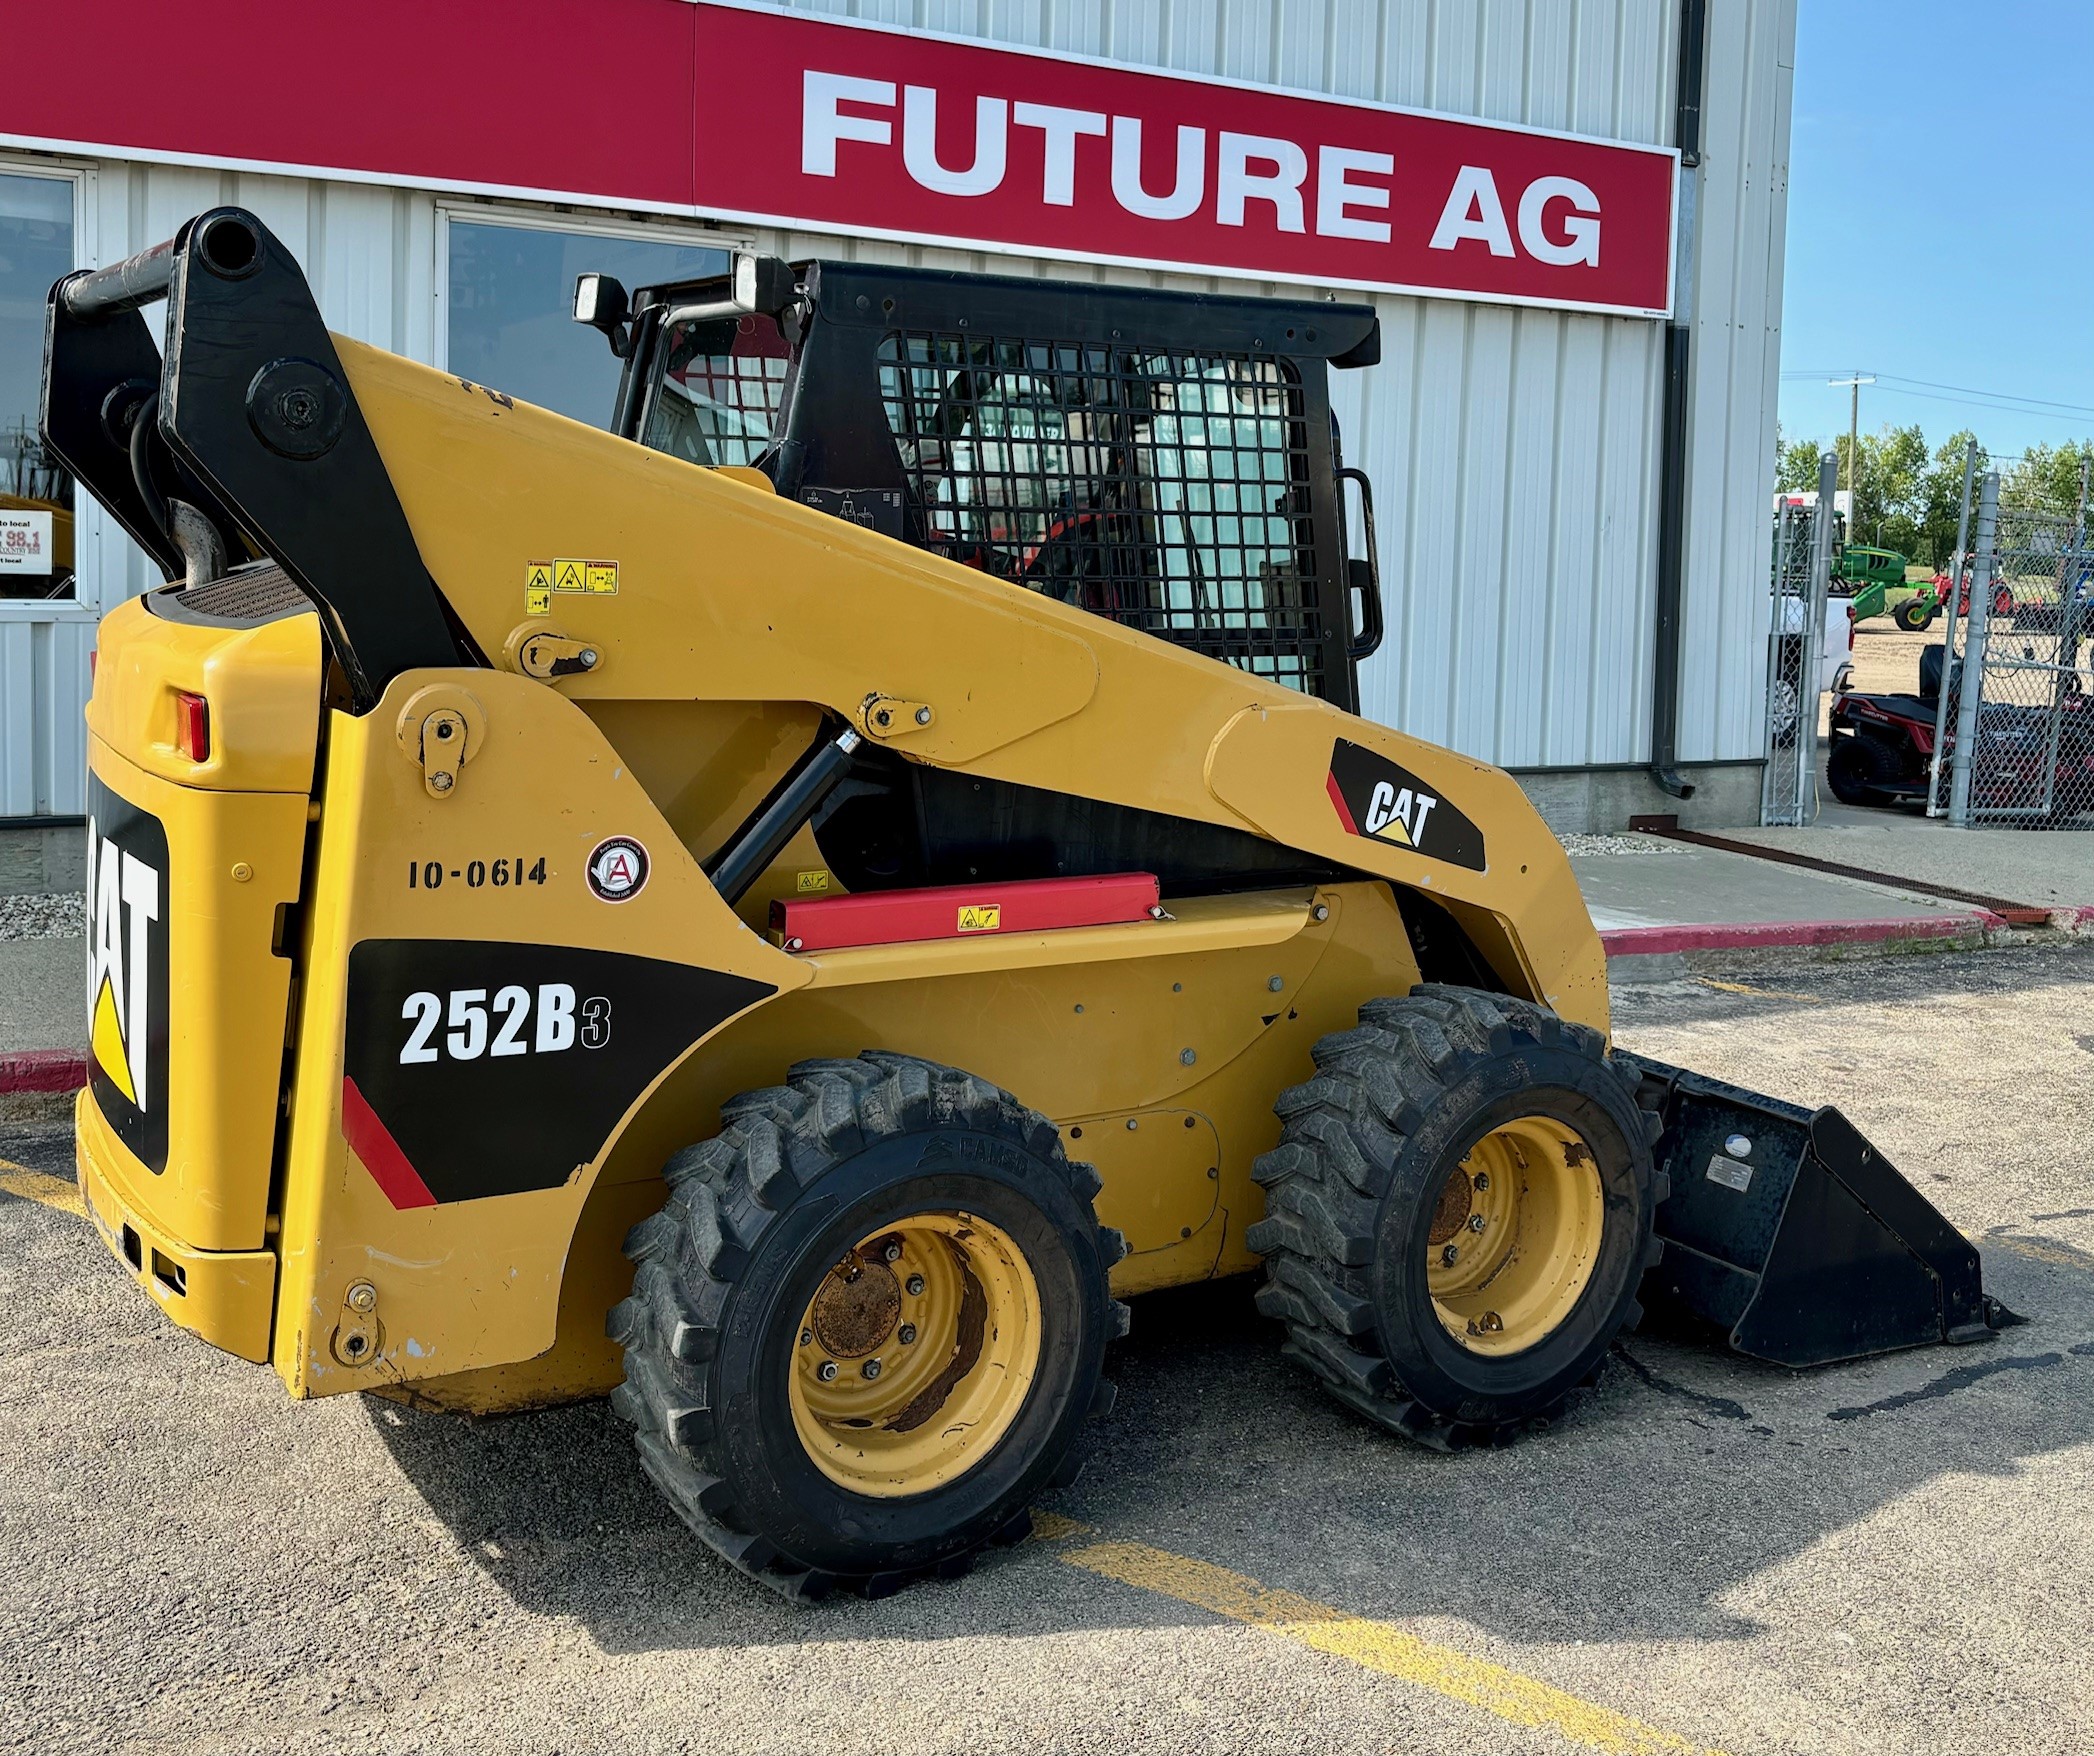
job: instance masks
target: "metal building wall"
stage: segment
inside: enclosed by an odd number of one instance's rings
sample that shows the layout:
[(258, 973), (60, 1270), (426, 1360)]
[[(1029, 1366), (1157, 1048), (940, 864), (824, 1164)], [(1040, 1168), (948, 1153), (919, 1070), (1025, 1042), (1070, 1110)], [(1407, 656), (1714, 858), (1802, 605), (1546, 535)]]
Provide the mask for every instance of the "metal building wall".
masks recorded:
[[(1640, 764), (1649, 752), (1663, 331), (1650, 321), (1381, 296), (1385, 359), (1371, 371), (1334, 375), (1348, 453), (1376, 482), (1389, 638), (1362, 678), (1367, 715), (1505, 766), (1521, 769)], [(804, 9), (1641, 142), (1671, 141), (1678, 0), (804, 0)], [(1689, 295), (1694, 322), (1680, 756), (1687, 761), (1754, 760), (1761, 754), (1765, 625), (1764, 520), (1774, 421), (1795, 0), (1717, 0), (1711, 5), (1697, 245)], [(301, 255), (332, 327), (418, 359), (438, 359), (438, 197), (423, 192), (135, 163), (86, 166), (81, 233), (97, 264), (164, 239), (187, 216), (219, 201), (250, 205)], [(0, 817), (81, 810), (81, 710), (93, 612), (155, 582), (142, 556), (89, 505), (80, 521), (82, 608), (0, 625)], [(774, 232), (751, 240), (766, 249), (1163, 285), (1224, 286), (1197, 278)]]
[[(1664, 333), (1648, 321), (1379, 295), (1384, 363), (1333, 382), (1348, 453), (1375, 481), (1389, 638), (1361, 677), (1365, 714), (1509, 768), (1639, 764), (1649, 756)], [(801, 9), (1651, 144), (1672, 143), (1679, 0), (793, 0)], [(1761, 754), (1767, 604), (1761, 565), (1774, 428), (1795, 0), (1714, 0), (1710, 10), (1696, 274), (1680, 752), (1683, 761), (1756, 760)], [(1245, 284), (797, 234), (769, 234), (766, 249), (1241, 292)]]

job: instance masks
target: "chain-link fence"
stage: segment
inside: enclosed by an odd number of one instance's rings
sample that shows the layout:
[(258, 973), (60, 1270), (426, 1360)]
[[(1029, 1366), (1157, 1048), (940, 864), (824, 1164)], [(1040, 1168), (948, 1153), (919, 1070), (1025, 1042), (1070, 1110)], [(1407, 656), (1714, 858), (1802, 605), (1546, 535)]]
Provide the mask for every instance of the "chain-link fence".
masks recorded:
[(1772, 533), (1771, 612), (1767, 665), (1767, 751), (1763, 778), (1762, 823), (1791, 827), (1809, 822), (1815, 814), (1819, 699), (1824, 686), (1824, 632), (1831, 547), (1833, 460), (1828, 457), (1815, 503), (1785, 495), (1776, 506)]
[[(1968, 585), (1963, 594), (1966, 626), (1943, 669), (1945, 758), (1935, 792), (1954, 823), (2094, 827), (2094, 542), (2084, 506), (2075, 514), (1998, 507), (1998, 477), (1988, 475), (1983, 487)], [(1966, 700), (1962, 680), (1974, 670), (1980, 687)]]

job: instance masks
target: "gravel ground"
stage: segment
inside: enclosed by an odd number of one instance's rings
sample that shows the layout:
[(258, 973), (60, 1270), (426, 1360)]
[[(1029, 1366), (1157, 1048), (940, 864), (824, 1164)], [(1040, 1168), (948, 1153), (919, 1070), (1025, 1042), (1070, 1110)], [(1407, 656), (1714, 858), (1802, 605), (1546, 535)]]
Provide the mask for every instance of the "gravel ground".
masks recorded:
[(1569, 833), (1558, 836), (1567, 854), (1576, 857), (1592, 856), (1675, 855), (1690, 851), (1687, 846), (1652, 835)]
[(28, 895), (0, 896), (0, 941), (79, 936), (86, 931), (85, 898), (75, 891), (52, 895)]
[[(1395, 1752), (1554, 1756), (1583, 1749), (1831, 1756), (2067, 1756), (2093, 1723), (2094, 1489), (2094, 948), (1799, 965), (1623, 992), (1616, 1021), (1625, 1045), (1806, 1101), (1837, 1100), (1927, 1195), (1985, 1244), (1988, 1286), (2032, 1322), (1985, 1344), (1792, 1374), (1653, 1335), (1635, 1335), (1558, 1427), (1502, 1452), (1439, 1456), (1408, 1446), (1348, 1415), (1281, 1357), (1243, 1282), (1143, 1299), (1109, 1366), (1122, 1394), (1096, 1433), (1091, 1470), (1050, 1507), (1092, 1530), (995, 1554), (967, 1579), (796, 1612), (729, 1573), (679, 1527), (635, 1468), (628, 1437), (602, 1403), (473, 1423), (350, 1396), (294, 1406), (268, 1371), (216, 1354), (166, 1324), (74, 1216), (0, 1193), (0, 1571), (0, 1748), (65, 1753), (610, 1752)], [(1273, 1633), (1069, 1563), (1096, 1542), (1138, 1543), (1226, 1568), (1384, 1628), (1384, 1638), (1315, 1651), (1316, 1619)], [(1574, 1719), (1521, 1723), (1435, 1689), (1347, 1655), (1411, 1655), (1410, 1640), (1489, 1660), (1659, 1729), (1677, 1742), (1578, 1740)], [(0, 1157), (64, 1175), (71, 1139), (53, 1126), (0, 1131)]]

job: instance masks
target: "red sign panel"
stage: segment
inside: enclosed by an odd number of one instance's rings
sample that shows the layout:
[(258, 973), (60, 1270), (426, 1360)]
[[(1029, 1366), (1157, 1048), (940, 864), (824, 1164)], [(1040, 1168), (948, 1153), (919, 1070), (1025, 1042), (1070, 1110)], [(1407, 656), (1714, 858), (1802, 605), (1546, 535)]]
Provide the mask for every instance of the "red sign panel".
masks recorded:
[[(1670, 311), (1675, 153), (734, 4), (652, 0), (362, 0), (354, 15), (263, 0), (91, 0), (87, 7), (33, 9), (11, 28), (11, 50), (48, 75), (14, 89), (0, 115), (0, 142), (638, 208), (986, 249), (1289, 281), (1653, 315)], [(90, 13), (95, 54), (76, 53)]]
[(1650, 314), (1669, 311), (1676, 156), (1671, 151), (1602, 142), (761, 10), (705, 6), (700, 65), (723, 73), (702, 106), (697, 173), (698, 206), (708, 213), (839, 231), (1234, 275)]

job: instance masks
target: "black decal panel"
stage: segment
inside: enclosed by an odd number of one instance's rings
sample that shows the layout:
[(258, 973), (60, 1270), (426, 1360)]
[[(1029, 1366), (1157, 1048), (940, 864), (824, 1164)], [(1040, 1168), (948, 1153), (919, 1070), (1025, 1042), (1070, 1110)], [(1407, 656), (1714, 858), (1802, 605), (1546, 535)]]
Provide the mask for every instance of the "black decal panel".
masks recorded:
[(167, 838), (160, 819), (122, 799), (90, 772), (86, 831), (87, 976), (90, 1084), (97, 1107), (129, 1151), (154, 1175), (165, 1171), (168, 1153), (170, 876)]
[[(594, 1155), (635, 1097), (684, 1049), (735, 1013), (775, 992), (769, 984), (717, 971), (620, 953), (510, 941), (363, 940), (350, 953), (345, 1060), (345, 1114), (361, 1121), (350, 1140), (399, 1205), (419, 1204), (395, 1193), (419, 1180), (436, 1202), (448, 1202), (559, 1186)], [(383, 1129), (374, 1144), (370, 1117)]]
[(1481, 872), (1487, 868), (1483, 833), (1463, 812), (1406, 769), (1365, 747), (1337, 738), (1333, 748), (1326, 789), (1348, 833), (1410, 849), (1425, 856)]

